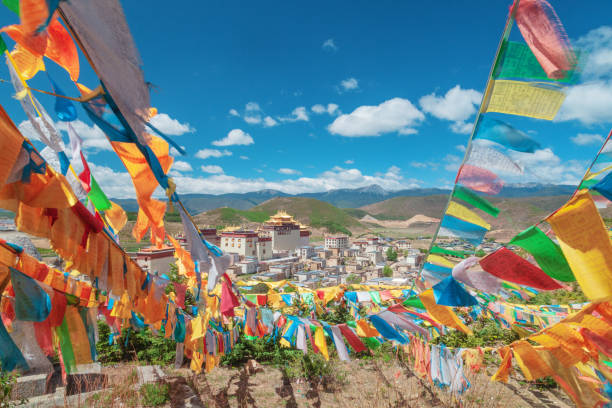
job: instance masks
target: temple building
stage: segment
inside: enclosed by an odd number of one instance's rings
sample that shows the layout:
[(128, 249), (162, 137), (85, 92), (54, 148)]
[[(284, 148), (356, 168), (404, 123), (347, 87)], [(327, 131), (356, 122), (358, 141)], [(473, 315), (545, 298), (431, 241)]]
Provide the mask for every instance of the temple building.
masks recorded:
[(272, 250), (280, 252), (283, 251), (295, 252), (299, 247), (304, 246), (302, 238), (300, 224), (294, 220), (292, 216), (283, 211), (279, 211), (261, 226), (262, 233), (271, 238)]
[(308, 226), (307, 226), (300, 224), (300, 247), (307, 246), (309, 245), (311, 232)]
[(333, 235), (325, 235), (325, 249), (344, 249), (349, 247), (349, 239), (347, 235), (341, 234), (337, 234)]
[(224, 252), (231, 253), (235, 253), (243, 257), (257, 257), (257, 244), (259, 240), (257, 232), (247, 230), (227, 228), (221, 232), (220, 249)]

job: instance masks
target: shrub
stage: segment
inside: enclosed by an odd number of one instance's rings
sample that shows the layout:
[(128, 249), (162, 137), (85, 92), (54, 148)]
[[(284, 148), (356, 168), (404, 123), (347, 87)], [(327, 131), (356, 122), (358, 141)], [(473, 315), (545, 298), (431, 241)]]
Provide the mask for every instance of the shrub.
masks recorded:
[(499, 327), (497, 323), (491, 320), (484, 318), (480, 318), (473, 327), (473, 335), (468, 335), (462, 332), (455, 330), (451, 330), (447, 333), (432, 340), (432, 344), (442, 344), (451, 347), (472, 347), (495, 346), (509, 344), (514, 341), (519, 339), (519, 335), (513, 331)]
[(18, 402), (16, 401), (11, 402), (11, 397), (12, 391), (16, 383), (17, 375), (4, 371), (0, 368), (0, 408), (6, 408), (16, 406), (20, 404), (27, 402), (25, 401)]
[(294, 355), (302, 354), (301, 351), (283, 347), (269, 335), (263, 338), (249, 339), (245, 337), (241, 337), (237, 344), (233, 347), (231, 351), (222, 356), (221, 361), (222, 365), (234, 367), (242, 367), (247, 361), (252, 359), (262, 364), (268, 364), (278, 366), (284, 366), (287, 361), (291, 361)]
[(108, 344), (108, 337), (110, 333), (110, 329), (108, 325), (102, 321), (98, 321), (98, 327), (100, 336), (100, 340), (96, 345), (96, 349), (101, 363), (106, 364), (136, 360), (144, 363), (151, 364), (167, 365), (174, 361), (176, 356), (176, 344), (174, 340), (164, 338), (163, 335), (155, 335), (147, 328), (140, 331), (135, 331), (130, 329), (124, 330), (119, 338), (111, 345)]
[(169, 387), (167, 384), (153, 383), (145, 384), (141, 387), (140, 392), (144, 406), (151, 407), (155, 407), (164, 405), (170, 399), (169, 392)]

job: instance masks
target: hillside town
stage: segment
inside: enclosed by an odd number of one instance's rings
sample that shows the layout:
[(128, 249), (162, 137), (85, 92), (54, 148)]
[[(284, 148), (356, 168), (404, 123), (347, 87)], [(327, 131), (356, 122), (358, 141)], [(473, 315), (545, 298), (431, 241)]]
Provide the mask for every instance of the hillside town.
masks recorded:
[[(371, 235), (353, 238), (345, 234), (326, 234), (322, 242), (311, 242), (311, 230), (298, 222), (290, 215), (283, 211), (279, 211), (255, 229), (248, 229), (241, 227), (227, 227), (219, 231), (214, 228), (201, 228), (201, 235), (210, 243), (216, 245), (225, 253), (232, 255), (233, 263), (226, 271), (233, 279), (260, 281), (273, 281), (288, 280), (297, 285), (312, 289), (342, 284), (381, 283), (400, 286), (412, 282), (424, 260), (424, 255), (421, 250), (413, 248), (411, 241), (406, 239), (396, 240), (380, 236)], [(131, 255), (143, 269), (163, 275), (168, 273), (174, 260), (174, 250), (171, 246), (160, 248), (145, 248)], [(183, 234), (178, 234), (176, 238), (187, 250), (188, 244)]]

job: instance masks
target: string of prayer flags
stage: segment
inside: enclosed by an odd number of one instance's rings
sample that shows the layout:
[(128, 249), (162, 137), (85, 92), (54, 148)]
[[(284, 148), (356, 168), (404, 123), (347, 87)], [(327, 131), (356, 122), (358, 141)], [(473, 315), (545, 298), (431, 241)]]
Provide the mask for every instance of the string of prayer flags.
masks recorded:
[(479, 262), (481, 267), (487, 272), (503, 280), (543, 290), (553, 290), (563, 288), (559, 284), (540, 269), (515, 253), (503, 247), (481, 259)]
[(445, 326), (457, 329), (471, 336), (472, 331), (466, 326), (452, 310), (450, 307), (436, 304), (435, 296), (433, 289), (428, 289), (420, 294), (419, 296), (429, 315), (437, 321)]
[(546, 0), (519, 0), (515, 18), (518, 27), (525, 41), (549, 78), (554, 79), (566, 78), (569, 72), (573, 70), (576, 64), (576, 58), (569, 44), (567, 35), (554, 10)]
[(478, 195), (469, 189), (464, 187), (457, 184), (453, 192), (453, 197), (461, 200), (481, 210), (494, 217), (497, 217), (499, 213), (499, 209), (495, 207), (488, 201), (482, 197)]
[(553, 120), (560, 108), (565, 98), (565, 94), (557, 87), (552, 84), (534, 83), (520, 81), (500, 80), (494, 80), (492, 85), (487, 103), (482, 106), (482, 113), (495, 112), (529, 117), (538, 119)]
[(524, 249), (532, 255), (540, 267), (546, 274), (555, 279), (565, 282), (571, 282), (576, 280), (559, 246), (552, 241), (547, 235), (536, 226), (532, 226), (518, 234), (508, 243), (511, 245), (516, 245)]
[(473, 306), (478, 304), (478, 301), (470, 294), (451, 276), (449, 276), (437, 284), (432, 288), (434, 292), (435, 300), (438, 305), (451, 306), (455, 307), (460, 306)]
[(612, 245), (604, 224), (591, 197), (587, 190), (579, 190), (570, 201), (546, 219), (553, 229), (563, 253), (577, 280), (587, 297), (594, 301), (612, 296)]
[(490, 195), (496, 195), (502, 190), (504, 183), (496, 174), (488, 170), (468, 164), (463, 164), (459, 170), (456, 182), (462, 184), (470, 189)]

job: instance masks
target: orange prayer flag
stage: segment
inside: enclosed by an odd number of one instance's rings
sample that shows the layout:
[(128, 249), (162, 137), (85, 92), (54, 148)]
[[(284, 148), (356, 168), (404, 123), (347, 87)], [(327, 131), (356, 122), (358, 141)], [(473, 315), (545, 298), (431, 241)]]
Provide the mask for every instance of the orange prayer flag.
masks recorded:
[(112, 205), (110, 209), (104, 211), (104, 214), (108, 222), (115, 232), (116, 233), (122, 230), (127, 222), (127, 215), (123, 208), (114, 202), (111, 201), (111, 205)]
[(65, 69), (69, 73), (70, 77), (73, 81), (77, 81), (79, 76), (80, 69), (77, 48), (73, 40), (65, 28), (57, 19), (53, 19), (47, 28), (48, 38), (47, 47), (44, 55)]
[(499, 381), (507, 383), (512, 366), (512, 351), (509, 346), (505, 346), (497, 350), (502, 358), (502, 361), (499, 368), (497, 372), (492, 376), (491, 381)]
[(514, 353), (514, 357), (521, 368), (527, 381), (532, 381), (543, 377), (552, 375), (553, 371), (539, 355), (533, 346), (524, 340), (520, 340), (511, 344), (511, 347)]

